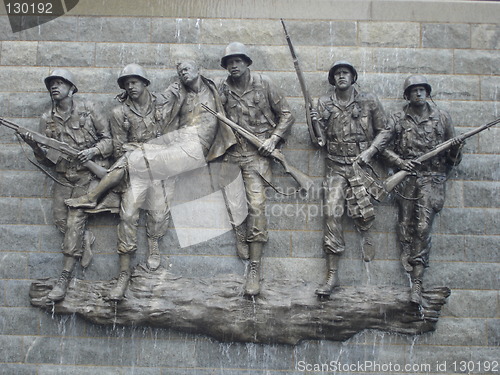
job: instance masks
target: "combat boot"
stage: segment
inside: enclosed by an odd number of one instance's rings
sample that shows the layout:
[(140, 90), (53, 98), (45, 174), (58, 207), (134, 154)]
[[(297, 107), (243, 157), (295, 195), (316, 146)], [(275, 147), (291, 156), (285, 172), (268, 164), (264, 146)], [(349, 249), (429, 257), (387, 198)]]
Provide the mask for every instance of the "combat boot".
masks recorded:
[(47, 296), (49, 300), (54, 302), (62, 300), (65, 297), (67, 290), (71, 278), (71, 274), (69, 271), (63, 270), (57, 282), (54, 287)]
[(114, 288), (109, 292), (108, 297), (107, 299), (113, 301), (119, 301), (123, 299), (124, 297), (125, 292), (127, 288), (130, 277), (130, 272), (128, 271), (121, 271), (118, 277), (118, 278), (117, 282)]
[(335, 287), (338, 286), (338, 270), (337, 272), (338, 264), (338, 255), (332, 254), (327, 254), (327, 275), (325, 283), (318, 288), (315, 292), (318, 296), (329, 296), (332, 292)]
[(411, 284), (410, 298), (410, 302), (418, 305), (422, 305), (422, 283), (424, 271), (424, 267), (421, 263), (414, 266), (410, 276), (412, 285)]
[(148, 238), (148, 244), (149, 254), (147, 260), (147, 265), (150, 270), (153, 271), (157, 270), (159, 267), (161, 262), (161, 258), (160, 254), (159, 249), (158, 239), (154, 238)]
[(412, 284), (410, 294), (410, 302), (420, 306), (422, 303), (422, 280), (420, 279), (416, 279), (412, 281)]
[(260, 294), (260, 261), (251, 261), (249, 267), (244, 290), (245, 295), (250, 296), (254, 296)]
[(88, 194), (85, 194), (81, 196), (76, 198), (69, 198), (64, 200), (65, 204), (70, 207), (75, 208), (95, 208), (97, 204), (97, 202), (91, 200)]

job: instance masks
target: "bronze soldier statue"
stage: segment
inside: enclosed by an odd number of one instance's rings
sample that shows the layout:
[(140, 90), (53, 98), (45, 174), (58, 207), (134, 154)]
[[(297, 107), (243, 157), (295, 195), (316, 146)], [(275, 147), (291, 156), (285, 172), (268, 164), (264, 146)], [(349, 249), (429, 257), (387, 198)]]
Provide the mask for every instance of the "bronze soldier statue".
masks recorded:
[(329, 296), (338, 282), (338, 265), (340, 257), (345, 249), (345, 244), (341, 220), (347, 205), (348, 214), (353, 220), (362, 237), (362, 248), (365, 262), (373, 258), (375, 250), (372, 238), (368, 231), (375, 217), (373, 205), (367, 192), (355, 171), (355, 162), (361, 165), (370, 163), (373, 156), (384, 147), (390, 134), (386, 131), (387, 122), (383, 109), (377, 97), (370, 92), (360, 92), (352, 85), (357, 81), (358, 75), (353, 65), (346, 61), (336, 61), (329, 70), (328, 81), (334, 88), (333, 92), (320, 98), (317, 105), (317, 114), (314, 110), (311, 116), (318, 119), (325, 133), (326, 141), (326, 172), (324, 184), (325, 192), (324, 202), (325, 208), (325, 228), (323, 248), (326, 254), (327, 274), (325, 283), (316, 290), (317, 296)]
[(29, 132), (22, 136), (32, 148), (39, 162), (45, 165), (54, 165), (57, 175), (53, 193), (53, 210), (55, 225), (65, 235), (62, 247), (64, 258), (63, 270), (60, 277), (52, 290), (48, 295), (48, 300), (57, 301), (64, 299), (73, 270), (78, 259), (81, 259), (82, 266), (86, 267), (90, 262), (90, 246), (94, 239), (93, 235), (86, 229), (88, 213), (80, 208), (68, 208), (64, 203), (65, 198), (76, 197), (85, 194), (96, 177), (84, 164), (92, 160), (104, 168), (110, 167), (107, 158), (112, 154), (112, 141), (108, 121), (92, 103), (80, 101), (72, 96), (78, 91), (73, 75), (66, 69), (57, 68), (52, 71), (49, 76), (45, 78), (45, 84), (51, 96), (52, 106), (50, 110), (42, 115), (40, 123), (40, 132), (51, 138), (61, 141), (79, 151), (76, 158), (66, 158), (50, 149), (42, 147), (33, 141), (33, 137)]
[[(162, 95), (164, 103), (163, 108), (163, 116), (168, 132), (178, 132), (175, 134), (190, 134), (195, 136), (185, 142), (201, 145), (205, 161), (210, 162), (223, 155), (227, 149), (236, 142), (234, 134), (226, 125), (202, 108), (199, 104), (203, 103), (213, 110), (222, 111), (222, 104), (214, 82), (200, 74), (198, 64), (190, 59), (176, 64), (179, 81), (171, 84)], [(182, 142), (184, 149), (186, 145), (181, 139), (176, 139), (176, 142)]]
[(236, 228), (238, 240), (238, 253), (241, 258), (250, 260), (244, 292), (248, 296), (258, 295), (260, 291), (260, 269), (263, 246), (268, 240), (267, 219), (265, 215), (266, 196), (264, 190), (267, 182), (271, 181), (272, 176), (269, 156), (279, 143), (285, 139), (294, 119), (286, 99), (269, 78), (261, 74), (252, 73), (249, 68), (252, 62), (245, 45), (238, 42), (233, 42), (226, 47), (224, 55), (221, 60), (221, 66), (229, 72), (228, 77), (219, 85), (219, 90), (227, 117), (245, 129), (259, 137), (263, 142), (262, 146), (258, 148), (240, 136), (237, 136), (237, 144), (227, 151), (225, 161), (239, 165), (241, 169), (244, 182), (249, 210), (249, 214), (246, 221), (246, 231), (243, 226)]
[[(162, 207), (173, 191), (176, 175), (200, 167), (224, 154), (227, 149), (236, 142), (234, 135), (229, 128), (199, 106), (199, 103), (204, 103), (214, 110), (221, 111), (222, 105), (215, 84), (209, 79), (199, 74), (199, 66), (193, 61), (185, 61), (177, 64), (178, 81), (172, 83), (156, 101), (156, 121), (161, 134), (147, 142), (140, 145), (127, 146), (128, 153), (117, 161), (107, 176), (103, 178), (98, 186), (83, 197), (65, 200), (67, 205), (74, 207), (95, 207), (104, 193), (119, 183), (123, 179), (125, 170), (129, 174), (130, 196), (140, 196), (142, 183), (148, 185), (151, 181), (154, 187), (160, 183), (165, 195), (160, 202), (153, 200), (147, 203), (148, 208)], [(110, 299), (117, 300), (122, 298), (128, 283), (120, 281), (110, 295)], [(146, 263), (151, 270), (156, 270), (160, 264), (158, 251), (158, 262), (152, 262), (152, 251)], [(141, 161), (147, 170), (143, 176), (140, 172)], [(120, 259), (128, 258), (126, 253), (120, 252)], [(125, 225), (120, 224), (119, 230), (125, 231)], [(120, 275), (128, 276), (123, 269)], [(121, 262), (124, 268), (126, 262)], [(143, 72), (139, 72), (144, 77)]]
[[(164, 236), (168, 228), (170, 212), (168, 207), (164, 180), (149, 180), (142, 184), (136, 180), (134, 184), (130, 182), (130, 174), (126, 181), (127, 185), (122, 195), (120, 211), (120, 222), (118, 226), (118, 247), (120, 271), (117, 283), (108, 296), (110, 300), (121, 300), (127, 287), (130, 276), (130, 255), (137, 250), (137, 231), (140, 212), (143, 207), (146, 212), (146, 228), (148, 244), (148, 254), (147, 265), (152, 270), (157, 269), (160, 264), (159, 239)], [(116, 158), (121, 158), (127, 151), (141, 150), (144, 143), (161, 136), (165, 132), (161, 118), (161, 106), (157, 101), (156, 96), (148, 90), (150, 82), (143, 68), (136, 64), (128, 64), (121, 72), (117, 81), (119, 86), (124, 92), (117, 97), (119, 103), (112, 111), (110, 121), (113, 140), (114, 154)], [(127, 162), (115, 163), (114, 168), (122, 173), (127, 170)]]
[[(411, 284), (410, 302), (421, 305), (422, 281), (425, 267), (428, 267), (432, 225), (436, 214), (441, 211), (445, 198), (445, 183), (450, 167), (458, 164), (461, 160), (461, 151), (462, 141), (455, 139), (455, 131), (448, 113), (428, 103), (432, 89), (426, 78), (420, 75), (411, 75), (404, 81), (403, 96), (409, 102), (404, 107), (402, 111), (390, 116), (389, 123), (393, 136), (393, 145), (382, 152), (392, 167), (412, 172), (399, 186), (398, 193), (396, 200), (398, 207), (398, 216), (397, 233), (401, 249), (401, 259), (404, 269), (410, 274)], [(436, 145), (454, 138), (454, 144), (450, 149), (422, 163), (418, 163), (414, 159), (433, 149)]]

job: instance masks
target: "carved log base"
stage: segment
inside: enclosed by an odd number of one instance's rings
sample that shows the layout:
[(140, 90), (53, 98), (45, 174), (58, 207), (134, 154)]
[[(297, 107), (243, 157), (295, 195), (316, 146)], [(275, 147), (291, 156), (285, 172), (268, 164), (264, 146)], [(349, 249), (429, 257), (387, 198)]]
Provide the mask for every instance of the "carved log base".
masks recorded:
[(280, 280), (263, 282), (261, 294), (253, 300), (243, 297), (243, 277), (236, 275), (225, 275), (218, 278), (186, 278), (175, 276), (162, 268), (151, 272), (139, 265), (133, 272), (124, 300), (117, 303), (106, 301), (105, 297), (116, 281), (88, 281), (73, 279), (64, 300), (55, 304), (47, 303), (47, 296), (57, 279), (44, 279), (33, 282), (30, 289), (31, 304), (56, 314), (77, 314), (96, 324), (141, 325), (175, 329), (179, 331), (207, 335), (223, 342), (277, 343), (295, 345), (301, 340), (328, 340), (343, 341), (366, 329), (371, 329), (415, 335), (435, 330), (441, 309), (451, 292), (446, 286), (423, 291), (423, 302), (421, 308), (409, 302), (409, 288), (388, 286), (374, 287), (337, 287), (329, 299), (318, 299), (314, 292), (317, 285), (296, 281)]

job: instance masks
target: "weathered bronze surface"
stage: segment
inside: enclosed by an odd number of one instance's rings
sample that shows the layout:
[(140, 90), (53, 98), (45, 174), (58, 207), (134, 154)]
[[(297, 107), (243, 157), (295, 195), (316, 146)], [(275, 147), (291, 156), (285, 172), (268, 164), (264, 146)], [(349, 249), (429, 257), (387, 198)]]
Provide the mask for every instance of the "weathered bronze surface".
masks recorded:
[(92, 256), (91, 246), (94, 240), (94, 235), (86, 229), (88, 214), (83, 208), (68, 208), (64, 203), (65, 199), (85, 194), (96, 179), (95, 175), (97, 166), (106, 167), (110, 166), (107, 159), (111, 154), (112, 144), (110, 128), (105, 116), (93, 103), (80, 101), (73, 96), (78, 90), (75, 79), (72, 73), (65, 69), (56, 68), (43, 80), (50, 94), (52, 104), (51, 109), (42, 115), (40, 121), (40, 133), (61, 142), (63, 146), (68, 146), (77, 153), (73, 154), (63, 153), (55, 148), (49, 148), (38, 142), (35, 134), (28, 132), (20, 134), (32, 148), (39, 163), (48, 166), (54, 167), (57, 175), (54, 179), (56, 183), (53, 190), (53, 213), (55, 226), (64, 234), (62, 248), (64, 257), (63, 270), (58, 281), (48, 296), (49, 300), (56, 301), (63, 299), (74, 268), (79, 259), (83, 268), (89, 266)]
[[(456, 136), (449, 114), (435, 106), (430, 105), (427, 100), (431, 95), (432, 88), (424, 76), (414, 75), (407, 78), (404, 83), (403, 96), (409, 103), (399, 112), (391, 116), (389, 125), (393, 136), (393, 146), (383, 152), (390, 165), (398, 169), (410, 172), (409, 176), (401, 183), (397, 190), (398, 220), (397, 233), (401, 249), (401, 259), (403, 267), (410, 275), (412, 285), (410, 300), (417, 305), (421, 304), (422, 282), (425, 268), (429, 266), (429, 254), (431, 246), (431, 232), (435, 216), (443, 207), (445, 199), (445, 184), (450, 168), (460, 163), (462, 140)], [(430, 151), (445, 141), (453, 139), (452, 147), (428, 160), (420, 162), (417, 158)]]
[(265, 188), (272, 178), (270, 162), (269, 157), (281, 141), (285, 139), (294, 121), (290, 108), (284, 96), (266, 75), (251, 72), (249, 68), (252, 62), (248, 52), (246, 46), (238, 42), (233, 42), (226, 47), (224, 55), (221, 60), (221, 66), (229, 72), (228, 76), (220, 85), (219, 90), (227, 117), (262, 140), (262, 145), (258, 147), (241, 137), (237, 137), (237, 144), (228, 150), (224, 161), (240, 165), (245, 186), (249, 212), (246, 222), (246, 231), (242, 228), (237, 228), (238, 240), (238, 253), (242, 259), (248, 258), (250, 262), (245, 289), (245, 295), (254, 296), (260, 294), (260, 287), (261, 259), (264, 245), (268, 240), (268, 223), (265, 215), (266, 207)]
[(369, 164), (375, 154), (386, 146), (389, 135), (386, 125), (386, 116), (378, 99), (374, 94), (367, 92), (360, 92), (352, 85), (357, 82), (358, 74), (351, 62), (340, 60), (334, 63), (328, 73), (328, 81), (334, 88), (333, 92), (318, 99), (317, 112), (312, 113), (313, 117), (318, 117), (326, 135), (326, 171), (324, 183), (325, 193), (324, 201), (325, 209), (325, 223), (323, 248), (326, 254), (327, 272), (325, 283), (316, 290), (316, 294), (321, 297), (329, 295), (338, 283), (338, 264), (345, 247), (342, 223), (342, 218), (346, 212), (353, 220), (362, 237), (364, 260), (369, 261), (373, 259), (375, 251), (375, 244), (369, 232), (375, 216), (371, 197), (363, 184), (355, 166)]
[(116, 304), (105, 299), (110, 287), (110, 281), (96, 281), (90, 282), (79, 280), (72, 282), (65, 300), (55, 305), (47, 304), (46, 296), (56, 280), (39, 280), (31, 285), (30, 294), (32, 304), (55, 314), (77, 314), (97, 324), (116, 325), (147, 325), (207, 335), (221, 341), (240, 342), (295, 344), (302, 340), (328, 340), (343, 341), (365, 329), (372, 329), (413, 335), (434, 331), (442, 307), (450, 293), (449, 288), (437, 288), (426, 290), (423, 294), (423, 302), (420, 308), (408, 302), (408, 289), (403, 287), (338, 287), (329, 299), (317, 299), (311, 291), (315, 285), (291, 280), (264, 281), (260, 295), (253, 300), (242, 296), (244, 280), (236, 275), (214, 278), (184, 278), (173, 275), (162, 268), (153, 272), (139, 266), (133, 273), (124, 300)]

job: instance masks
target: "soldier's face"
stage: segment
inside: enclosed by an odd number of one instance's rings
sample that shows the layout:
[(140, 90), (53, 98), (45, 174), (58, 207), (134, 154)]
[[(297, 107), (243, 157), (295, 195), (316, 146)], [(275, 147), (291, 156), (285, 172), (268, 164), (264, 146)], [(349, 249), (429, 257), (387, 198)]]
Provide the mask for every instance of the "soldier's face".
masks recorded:
[(50, 93), (53, 100), (62, 100), (68, 97), (71, 90), (73, 86), (64, 80), (59, 78), (54, 78), (56, 79), (52, 79), (49, 83)]
[(198, 68), (191, 63), (182, 63), (178, 66), (177, 70), (179, 77), (184, 84), (188, 85), (196, 81), (199, 76), (199, 73)]
[(142, 95), (145, 90), (147, 86), (145, 82), (139, 78), (135, 77), (131, 76), (133, 77), (127, 77), (124, 82), (124, 86), (127, 93), (130, 97), (132, 100), (137, 99)]
[(416, 86), (409, 89), (409, 97), (410, 105), (417, 106), (421, 106), (425, 105), (427, 97), (427, 92), (424, 86)]
[(234, 57), (229, 57), (227, 60), (227, 64), (226, 68), (227, 70), (233, 78), (238, 78), (242, 76), (248, 69), (248, 64), (246, 60), (240, 57), (236, 56)]
[(353, 79), (353, 75), (349, 68), (344, 67), (340, 67), (335, 70), (334, 75), (335, 85), (338, 89), (343, 90), (347, 89), (348, 88), (352, 85)]

